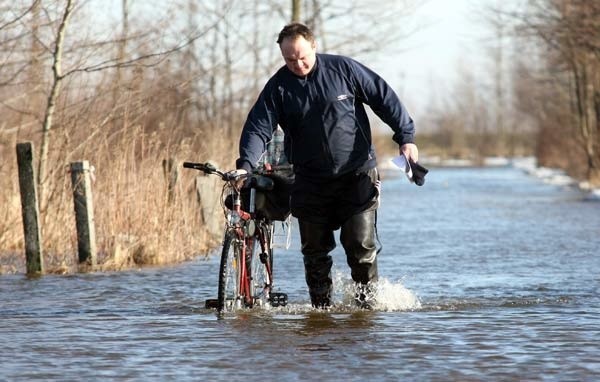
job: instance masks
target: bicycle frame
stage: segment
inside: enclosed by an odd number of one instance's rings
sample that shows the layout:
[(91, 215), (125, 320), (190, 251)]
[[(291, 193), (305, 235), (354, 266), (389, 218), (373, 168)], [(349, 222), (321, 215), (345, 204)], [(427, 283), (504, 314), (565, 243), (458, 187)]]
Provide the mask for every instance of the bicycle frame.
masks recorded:
[[(225, 233), (227, 236), (227, 231), (233, 230), (241, 246), (240, 258), (238, 259), (240, 268), (238, 283), (239, 295), (245, 298), (244, 304), (251, 307), (254, 304), (251, 285), (252, 279), (249, 265), (251, 264), (252, 257), (258, 255), (254, 253), (254, 242), (258, 239), (263, 252), (271, 245), (266, 243), (262, 229), (256, 227), (256, 222), (253, 217), (254, 213), (256, 189), (252, 187), (250, 190), (250, 205), (249, 212), (244, 211), (241, 207), (241, 193), (233, 189), (234, 200), (233, 209), (228, 212), (227, 227)], [(272, 277), (270, 266), (267, 263), (267, 268), (269, 283), (265, 288), (270, 288)]]

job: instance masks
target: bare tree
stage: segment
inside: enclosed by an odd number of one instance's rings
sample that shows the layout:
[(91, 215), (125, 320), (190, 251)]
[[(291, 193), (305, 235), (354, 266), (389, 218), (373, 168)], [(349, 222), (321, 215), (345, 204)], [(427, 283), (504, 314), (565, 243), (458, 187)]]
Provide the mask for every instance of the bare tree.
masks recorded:
[(300, 14), (301, 6), (301, 0), (292, 0), (292, 4), (291, 21), (294, 22), (300, 22), (301, 18), (301, 12)]
[(326, 0), (314, 0), (306, 3), (307, 9), (305, 19), (307, 24), (313, 28), (319, 37), (322, 51), (335, 52), (356, 56), (360, 55), (365, 56), (385, 50), (389, 53), (398, 53), (402, 51), (402, 44), (407, 38), (418, 30), (419, 26), (410, 22), (410, 17), (424, 1), (420, 0), (406, 0), (390, 2), (355, 0), (346, 1)]
[[(117, 54), (116, 58), (119, 62), (123, 62), (126, 56), (127, 44), (129, 32), (129, 7), (128, 0), (122, 0), (122, 15), (121, 34), (120, 41), (117, 42)], [(116, 76), (114, 88), (113, 93), (113, 101), (115, 106), (117, 105), (119, 98), (119, 91), (121, 86), (122, 76), (122, 72), (121, 68), (117, 67), (116, 70)]]
[[(560, 88), (567, 92), (570, 102), (566, 103), (571, 120), (566, 123), (577, 128), (572, 130), (568, 127), (560, 126), (563, 133), (556, 141), (546, 143), (558, 146), (557, 150), (565, 156), (571, 154), (565, 142), (574, 140), (585, 155), (586, 178), (591, 184), (600, 185), (600, 39), (598, 32), (600, 28), (600, 4), (596, 1), (574, 0), (538, 0), (529, 2), (528, 7), (521, 13), (511, 15), (520, 21), (520, 31), (528, 38), (543, 42), (548, 49), (540, 53), (539, 58), (547, 62), (546, 69), (540, 77), (553, 81)], [(544, 130), (550, 126), (542, 126)]]
[(62, 69), (63, 47), (67, 26), (74, 7), (72, 0), (67, 0), (61, 22), (60, 21), (54, 45), (52, 70), (53, 76), (50, 92), (48, 97), (45, 115), (42, 128), (42, 138), (38, 168), (38, 181), (37, 179), (39, 193), (41, 200), (44, 200), (44, 182), (46, 175), (47, 160), (50, 140), (50, 131), (52, 128), (52, 122), (61, 84), (64, 79)]

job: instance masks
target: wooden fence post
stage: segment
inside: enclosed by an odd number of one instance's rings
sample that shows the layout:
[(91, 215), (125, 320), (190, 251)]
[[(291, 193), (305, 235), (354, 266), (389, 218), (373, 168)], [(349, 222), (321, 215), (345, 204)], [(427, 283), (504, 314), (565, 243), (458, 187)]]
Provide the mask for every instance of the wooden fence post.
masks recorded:
[(21, 197), (22, 215), (24, 234), (24, 238), (26, 261), (26, 270), (28, 275), (39, 274), (44, 272), (41, 238), (41, 230), (39, 220), (39, 206), (37, 196), (37, 191), (32, 142), (25, 142), (16, 144), (16, 149), (18, 165), (19, 183)]
[(223, 228), (222, 221), (221, 206), (219, 198), (220, 194), (219, 180), (217, 177), (205, 175), (198, 175), (195, 180), (196, 190), (196, 196), (201, 208), (201, 212), (202, 220), (208, 232), (213, 236), (215, 236), (221, 233)]
[(82, 161), (80, 162), (74, 162), (70, 164), (70, 168), (75, 211), (78, 245), (78, 256), (79, 264), (85, 264), (92, 267), (92, 271), (96, 267), (97, 263), (96, 258), (96, 241), (94, 217), (91, 183), (90, 166), (88, 161)]
[(176, 186), (179, 175), (179, 169), (177, 165), (177, 160), (174, 158), (167, 159), (163, 159), (162, 163), (163, 169), (163, 173), (167, 182), (168, 203), (170, 204), (175, 201), (175, 194)]

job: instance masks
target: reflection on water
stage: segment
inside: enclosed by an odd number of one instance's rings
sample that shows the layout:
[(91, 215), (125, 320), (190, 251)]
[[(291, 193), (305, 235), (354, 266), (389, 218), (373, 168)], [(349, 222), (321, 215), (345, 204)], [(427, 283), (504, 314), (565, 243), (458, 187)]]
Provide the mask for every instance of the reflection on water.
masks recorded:
[(373, 326), (373, 320), (375, 313), (370, 311), (359, 311), (343, 315), (337, 315), (326, 312), (309, 312), (302, 317), (301, 324), (301, 328), (297, 333), (309, 336), (313, 336), (316, 334), (324, 333), (336, 330), (342, 328), (349, 328), (361, 330), (367, 330)]
[(296, 236), (291, 249), (276, 251), (276, 278), (280, 290), (289, 293), (290, 306), (236, 312), (220, 317), (204, 307), (204, 300), (216, 294), (218, 258), (201, 259), (176, 267), (125, 272), (60, 276), (52, 275), (30, 280), (21, 275), (0, 276), (0, 380), (17, 381), (44, 380), (302, 380), (387, 381), (410, 380), (512, 380), (591, 381), (600, 378), (598, 347), (600, 336), (599, 257), (600, 203), (583, 202), (576, 190), (544, 185), (511, 168), (493, 169), (434, 169), (425, 187), (413, 187), (403, 178), (385, 179), (378, 225), (383, 248), (379, 261), (381, 278), (375, 311), (361, 311), (352, 306), (352, 285), (341, 247), (334, 250), (335, 272), (334, 308), (321, 312), (310, 307)]

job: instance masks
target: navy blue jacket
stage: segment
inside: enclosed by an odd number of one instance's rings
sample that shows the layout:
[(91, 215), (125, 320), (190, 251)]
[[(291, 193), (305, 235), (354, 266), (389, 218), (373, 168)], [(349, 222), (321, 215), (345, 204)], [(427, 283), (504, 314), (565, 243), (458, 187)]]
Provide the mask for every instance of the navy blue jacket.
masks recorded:
[(317, 54), (315, 67), (306, 77), (298, 77), (284, 65), (268, 81), (248, 115), (240, 140), (240, 156), (236, 163), (237, 168), (251, 169), (255, 167), (279, 123), (285, 134), (285, 154), (293, 165), (295, 173), (311, 177), (326, 178), (335, 177), (354, 171), (376, 167), (376, 160), (371, 138), (371, 131), (364, 105), (369, 105), (379, 118), (394, 130), (393, 140), (399, 144), (413, 143), (414, 135), (413, 121), (393, 90), (380, 76), (356, 61), (344, 56)]

